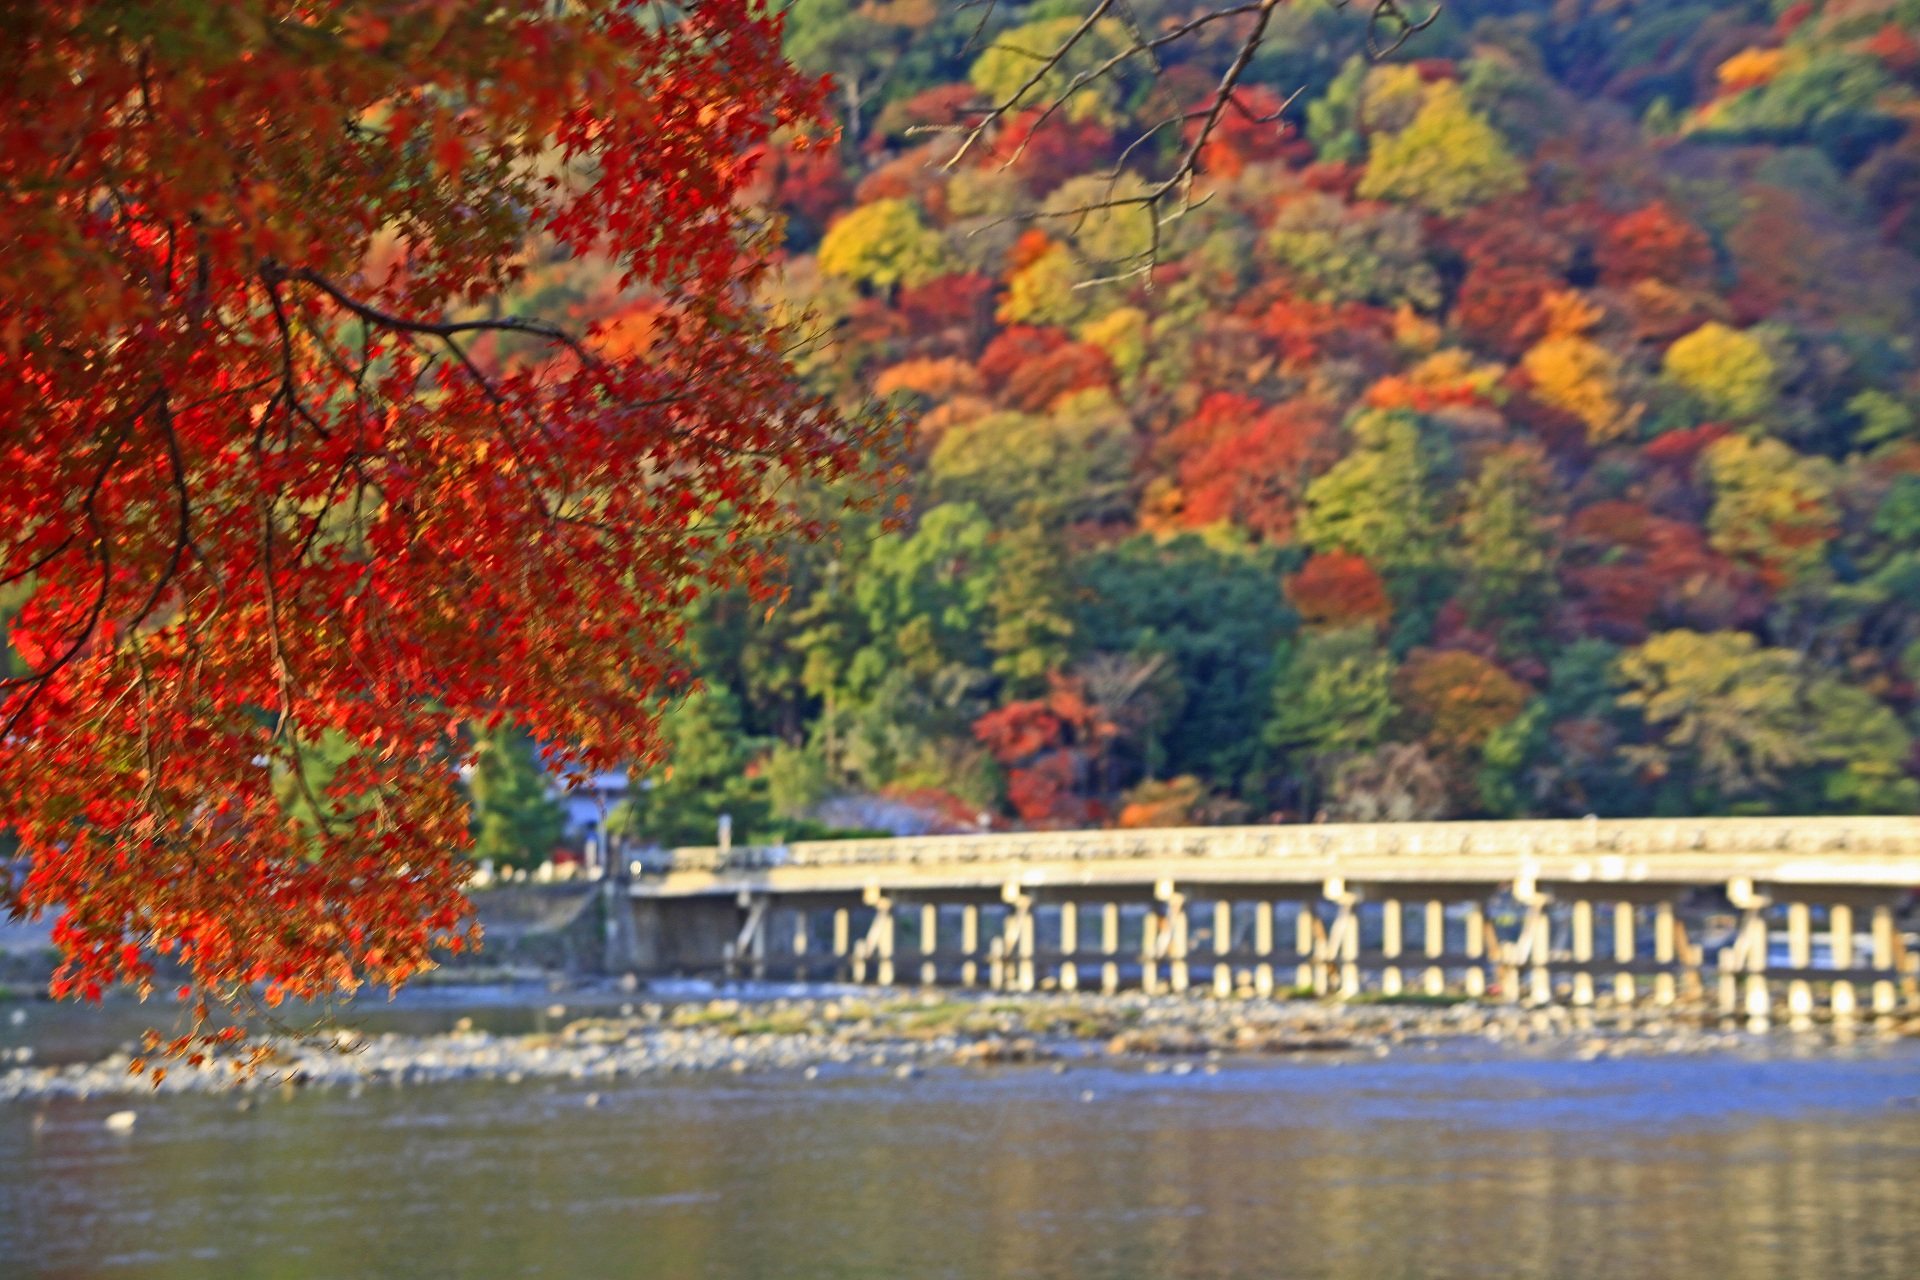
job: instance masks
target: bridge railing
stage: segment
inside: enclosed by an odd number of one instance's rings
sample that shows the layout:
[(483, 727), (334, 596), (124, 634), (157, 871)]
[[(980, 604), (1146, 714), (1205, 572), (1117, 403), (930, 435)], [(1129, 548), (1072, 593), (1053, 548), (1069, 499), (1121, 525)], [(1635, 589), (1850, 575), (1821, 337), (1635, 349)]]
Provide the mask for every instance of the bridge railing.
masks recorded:
[(998, 833), (798, 842), (783, 846), (685, 847), (648, 854), (640, 859), (645, 874), (753, 872), (784, 866), (826, 868), (947, 865), (990, 862), (1050, 863), (1136, 859), (1301, 859), (1462, 856), (1515, 859), (1592, 856), (1625, 858), (1679, 854), (1826, 856), (1841, 854), (1920, 857), (1920, 817), (1775, 817), (1671, 819), (1597, 819), (1356, 824), (1320, 824)]

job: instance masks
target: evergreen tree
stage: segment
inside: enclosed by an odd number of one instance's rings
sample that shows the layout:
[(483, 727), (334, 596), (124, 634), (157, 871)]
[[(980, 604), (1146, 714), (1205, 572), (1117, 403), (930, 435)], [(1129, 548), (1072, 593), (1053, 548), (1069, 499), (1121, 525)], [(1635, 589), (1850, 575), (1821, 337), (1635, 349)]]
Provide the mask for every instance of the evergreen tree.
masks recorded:
[(491, 732), (482, 734), (480, 750), (468, 784), (473, 806), (474, 858), (491, 860), (496, 866), (526, 868), (548, 860), (562, 835), (565, 812), (550, 793), (550, 780), (539, 764), (532, 740), (505, 725)]

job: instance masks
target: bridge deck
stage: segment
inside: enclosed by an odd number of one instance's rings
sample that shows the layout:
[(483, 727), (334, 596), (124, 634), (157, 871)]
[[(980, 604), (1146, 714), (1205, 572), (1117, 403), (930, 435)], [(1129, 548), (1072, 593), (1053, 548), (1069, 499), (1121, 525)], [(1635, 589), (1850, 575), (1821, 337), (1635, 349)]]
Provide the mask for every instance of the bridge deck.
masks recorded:
[(1041, 893), (1095, 890), (1123, 897), (1165, 884), (1278, 897), (1318, 895), (1329, 881), (1469, 890), (1495, 884), (1594, 884), (1593, 897), (1623, 896), (1743, 880), (1790, 895), (1793, 887), (1901, 890), (1920, 886), (1920, 818), (1902, 817), (1647, 819), (1272, 826), (988, 834), (795, 843), (781, 848), (677, 849), (656, 862), (631, 883), (635, 898), (670, 899), (748, 893), (782, 897), (855, 895), (881, 888), (899, 897), (997, 897), (1009, 886)]

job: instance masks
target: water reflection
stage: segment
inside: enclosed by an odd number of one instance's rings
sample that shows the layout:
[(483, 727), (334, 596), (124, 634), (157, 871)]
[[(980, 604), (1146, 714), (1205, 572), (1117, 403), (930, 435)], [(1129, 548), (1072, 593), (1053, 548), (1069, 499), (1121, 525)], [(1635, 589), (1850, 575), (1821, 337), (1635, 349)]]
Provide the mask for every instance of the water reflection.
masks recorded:
[(560, 1088), (463, 1087), (294, 1097), (239, 1111), (231, 1098), (148, 1101), (130, 1138), (104, 1133), (105, 1103), (0, 1110), (0, 1273), (70, 1276), (1009, 1277), (1324, 1277), (1330, 1280), (1439, 1277), (1856, 1278), (1911, 1276), (1920, 1250), (1920, 1056), (1900, 1053), (1855, 1061), (1596, 1063), (1408, 1061), (1333, 1066), (1241, 1065), (1177, 1080), (1104, 1069), (797, 1080), (714, 1079)]

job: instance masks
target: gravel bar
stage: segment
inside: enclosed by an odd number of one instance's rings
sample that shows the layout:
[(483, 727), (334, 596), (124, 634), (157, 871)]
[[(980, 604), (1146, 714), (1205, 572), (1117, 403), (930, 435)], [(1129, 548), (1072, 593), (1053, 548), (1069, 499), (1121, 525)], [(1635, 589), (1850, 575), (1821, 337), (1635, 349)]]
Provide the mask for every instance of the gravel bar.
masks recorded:
[[(1292, 999), (1219, 1000), (1176, 996), (1049, 994), (1026, 996), (942, 992), (897, 996), (716, 1000), (629, 1005), (617, 1016), (580, 1018), (554, 1033), (511, 1036), (461, 1029), (443, 1035), (364, 1037), (347, 1026), (272, 1040), (266, 1061), (248, 1076), (226, 1063), (169, 1064), (158, 1093), (410, 1085), (457, 1081), (603, 1080), (675, 1072), (796, 1073), (832, 1067), (910, 1075), (935, 1067), (1105, 1059), (1141, 1061), (1147, 1070), (1186, 1073), (1198, 1062), (1283, 1055), (1337, 1061), (1449, 1049), (1579, 1058), (1730, 1052), (1799, 1054), (1843, 1051), (1920, 1033), (1920, 1018), (1815, 1023), (1754, 1032), (1701, 1006), (1619, 1009), (1528, 1008), (1482, 1003), (1339, 1003)], [(0, 1073), (0, 1101), (152, 1094), (152, 1078), (130, 1074), (130, 1056), (121, 1052), (92, 1063), (61, 1066), (14, 1065)]]

